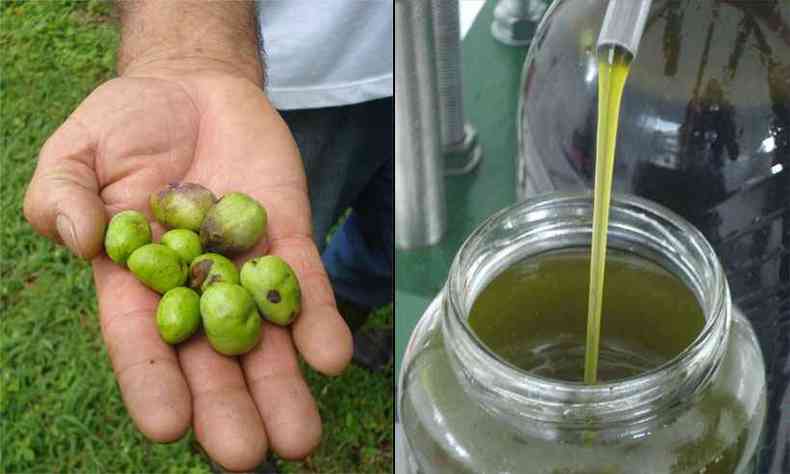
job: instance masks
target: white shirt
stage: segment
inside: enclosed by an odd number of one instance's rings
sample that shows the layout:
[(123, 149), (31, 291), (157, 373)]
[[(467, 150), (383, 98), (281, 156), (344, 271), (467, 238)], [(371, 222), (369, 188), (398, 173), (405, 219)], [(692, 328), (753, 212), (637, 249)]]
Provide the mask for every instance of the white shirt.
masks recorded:
[(259, 0), (258, 9), (265, 57), (267, 80), (266, 93), (276, 108), (283, 110), (326, 107), (358, 103), (393, 96), (393, 0)]

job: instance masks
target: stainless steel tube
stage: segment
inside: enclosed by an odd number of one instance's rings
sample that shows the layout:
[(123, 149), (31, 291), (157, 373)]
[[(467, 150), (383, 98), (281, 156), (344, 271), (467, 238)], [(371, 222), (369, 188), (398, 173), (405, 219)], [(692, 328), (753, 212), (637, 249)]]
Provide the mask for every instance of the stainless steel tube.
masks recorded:
[(441, 150), (441, 141), (432, 18), (430, 0), (394, 0), (395, 42), (395, 199), (395, 236), (396, 246), (401, 249), (410, 249), (435, 244), (441, 239), (446, 229), (446, 210), (444, 178), (444, 165)]
[(610, 0), (606, 12), (598, 40), (598, 48), (609, 45), (617, 45), (627, 50), (635, 57), (637, 53), (639, 44), (645, 27), (652, 0)]

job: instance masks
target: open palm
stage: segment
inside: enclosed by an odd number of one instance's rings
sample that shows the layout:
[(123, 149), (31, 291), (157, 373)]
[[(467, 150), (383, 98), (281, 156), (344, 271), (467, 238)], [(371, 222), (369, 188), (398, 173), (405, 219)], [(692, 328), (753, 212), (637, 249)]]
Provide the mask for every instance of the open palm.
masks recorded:
[[(316, 406), (297, 366), (297, 350), (312, 367), (326, 374), (339, 374), (351, 358), (351, 336), (335, 307), (333, 293), (311, 236), (310, 211), (303, 166), (289, 130), (258, 87), (243, 78), (207, 72), (183, 77), (128, 77), (111, 80), (95, 90), (45, 144), (25, 201), (25, 215), (40, 233), (64, 242), (77, 253), (92, 260), (99, 303), (102, 331), (127, 409), (141, 431), (153, 440), (165, 442), (180, 438), (191, 425), (209, 455), (229, 470), (250, 469), (263, 459), (269, 446), (284, 458), (301, 458), (319, 443), (321, 425)], [(173, 349), (158, 336), (154, 315), (159, 296), (139, 283), (129, 271), (111, 262), (101, 249), (107, 217), (127, 208), (143, 211), (153, 220), (147, 204), (149, 194), (168, 183), (182, 181), (201, 183), (219, 196), (232, 190), (247, 193), (265, 206), (269, 216), (267, 240), (237, 262), (266, 251), (281, 256), (294, 267), (303, 289), (303, 312), (289, 330), (264, 323), (261, 344), (238, 359), (214, 353), (203, 334)]]

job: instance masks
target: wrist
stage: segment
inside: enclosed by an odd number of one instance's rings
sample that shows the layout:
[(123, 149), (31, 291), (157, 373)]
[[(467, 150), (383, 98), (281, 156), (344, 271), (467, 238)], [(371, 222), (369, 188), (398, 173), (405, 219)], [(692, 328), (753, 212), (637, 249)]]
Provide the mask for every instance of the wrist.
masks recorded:
[(263, 88), (263, 70), (261, 62), (245, 58), (208, 54), (204, 51), (193, 52), (183, 51), (153, 51), (122, 65), (118, 64), (118, 75), (124, 77), (141, 77), (182, 78), (197, 74), (217, 74), (245, 79), (249, 81), (258, 87)]
[(253, 1), (230, 1), (208, 2), (200, 0), (117, 0), (121, 23), (121, 45), (118, 56), (117, 70), (121, 76), (169, 73), (181, 74), (199, 71), (217, 72), (245, 78), (261, 87), (263, 83), (263, 65), (259, 50), (260, 44), (257, 19)]

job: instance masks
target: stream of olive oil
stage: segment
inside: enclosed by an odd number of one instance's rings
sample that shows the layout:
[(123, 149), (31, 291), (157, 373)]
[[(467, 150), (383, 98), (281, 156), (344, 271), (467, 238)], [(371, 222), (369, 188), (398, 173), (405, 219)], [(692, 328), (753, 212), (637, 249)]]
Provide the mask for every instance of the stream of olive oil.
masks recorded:
[(617, 46), (601, 47), (598, 53), (598, 105), (593, 224), (589, 289), (584, 379), (585, 383), (594, 384), (598, 379), (598, 366), (600, 342), (600, 333), (603, 299), (609, 213), (616, 144), (621, 100), (632, 57), (629, 52)]

